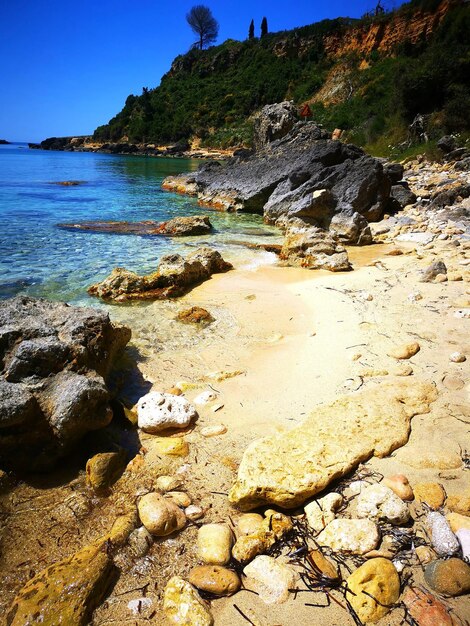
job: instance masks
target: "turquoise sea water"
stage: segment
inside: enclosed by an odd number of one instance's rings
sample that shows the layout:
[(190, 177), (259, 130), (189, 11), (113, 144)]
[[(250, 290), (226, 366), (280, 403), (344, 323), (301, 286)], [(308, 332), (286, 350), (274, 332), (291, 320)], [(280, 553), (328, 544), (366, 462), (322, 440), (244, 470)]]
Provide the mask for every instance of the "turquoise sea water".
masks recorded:
[[(203, 242), (217, 248), (227, 260), (238, 261), (246, 255), (264, 257), (266, 253), (253, 253), (230, 242), (241, 240), (263, 241), (276, 235), (276, 230), (263, 225), (261, 216), (222, 213), (198, 207), (196, 199), (162, 191), (160, 187), (164, 176), (196, 169), (200, 161), (189, 160), (30, 150), (24, 145), (0, 146), (0, 299), (20, 293), (84, 304), (92, 304), (93, 300), (86, 295), (86, 287), (106, 277), (114, 267), (119, 266), (141, 273), (154, 272), (159, 258), (166, 253), (176, 251), (184, 255)], [(89, 220), (164, 221), (174, 216), (209, 214), (216, 233), (200, 237), (172, 239), (163, 237), (104, 234), (62, 230), (56, 227), (56, 223)], [(77, 186), (61, 186), (53, 183), (71, 180), (83, 182)]]

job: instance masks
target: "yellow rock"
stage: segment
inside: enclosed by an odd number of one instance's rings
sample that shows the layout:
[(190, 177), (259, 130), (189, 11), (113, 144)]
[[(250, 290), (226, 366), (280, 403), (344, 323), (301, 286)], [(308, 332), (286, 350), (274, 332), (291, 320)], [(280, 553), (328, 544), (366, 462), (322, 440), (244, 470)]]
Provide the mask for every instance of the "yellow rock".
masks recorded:
[(461, 494), (457, 494), (449, 495), (447, 499), (446, 505), (448, 509), (454, 512), (459, 513), (465, 516), (470, 516), (470, 489), (467, 493)]
[(88, 460), (86, 466), (86, 478), (87, 484), (91, 486), (96, 492), (106, 491), (112, 484), (118, 480), (125, 468), (127, 460), (127, 453), (123, 448), (116, 452), (100, 453), (95, 455)]
[(271, 510), (266, 510), (265, 517), (256, 531), (248, 535), (239, 537), (232, 550), (232, 554), (235, 559), (242, 563), (246, 563), (252, 560), (256, 556), (265, 552), (293, 528), (291, 519), (287, 516), (281, 513)]
[(362, 623), (374, 623), (386, 615), (399, 598), (400, 592), (400, 582), (398, 574), (393, 564), (385, 558), (370, 559), (351, 574), (347, 580), (347, 587), (350, 592), (346, 596)]
[(470, 517), (456, 513), (449, 513), (446, 517), (452, 530), (454, 533), (461, 529), (465, 529), (470, 530)]
[(418, 353), (420, 349), (420, 345), (416, 342), (411, 342), (413, 343), (404, 344), (391, 349), (388, 353), (388, 356), (399, 360), (403, 360), (408, 359), (412, 357)]
[(189, 445), (183, 438), (179, 437), (156, 437), (152, 440), (156, 445), (158, 453), (167, 455), (178, 456), (187, 456), (189, 453)]
[(181, 626), (213, 626), (213, 618), (207, 605), (202, 599), (194, 587), (188, 582), (177, 576), (173, 576), (169, 581), (164, 592), (163, 608), (168, 620), (172, 623)]
[(438, 483), (428, 482), (430, 483), (419, 483), (414, 486), (413, 489), (416, 501), (427, 504), (432, 510), (437, 510), (444, 504), (446, 496), (444, 488)]

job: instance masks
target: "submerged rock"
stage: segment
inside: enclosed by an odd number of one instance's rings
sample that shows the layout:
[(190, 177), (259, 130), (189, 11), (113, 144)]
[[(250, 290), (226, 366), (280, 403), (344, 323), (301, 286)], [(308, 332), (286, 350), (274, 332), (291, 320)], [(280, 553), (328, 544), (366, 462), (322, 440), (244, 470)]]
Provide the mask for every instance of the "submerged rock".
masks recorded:
[(180, 321), (184, 323), (193, 323), (203, 325), (207, 325), (214, 321), (213, 316), (205, 309), (201, 307), (195, 306), (188, 309), (186, 309), (178, 313), (177, 318)]
[(60, 228), (68, 230), (76, 230), (114, 234), (151, 235), (184, 236), (202, 235), (210, 232), (213, 229), (208, 216), (191, 216), (189, 217), (177, 217), (164, 222), (144, 221), (140, 222), (114, 221), (91, 221), (75, 223), (63, 223), (56, 225)]
[(106, 453), (100, 453), (89, 459), (86, 465), (86, 476), (87, 482), (96, 492), (100, 492), (104, 491), (112, 485), (121, 475), (125, 468), (127, 460), (127, 453), (123, 448), (118, 451)]
[(347, 592), (346, 596), (353, 608), (362, 623), (375, 623), (387, 614), (398, 600), (400, 593), (400, 580), (395, 567), (389, 560), (382, 558), (376, 558), (366, 562), (349, 576), (347, 580)]

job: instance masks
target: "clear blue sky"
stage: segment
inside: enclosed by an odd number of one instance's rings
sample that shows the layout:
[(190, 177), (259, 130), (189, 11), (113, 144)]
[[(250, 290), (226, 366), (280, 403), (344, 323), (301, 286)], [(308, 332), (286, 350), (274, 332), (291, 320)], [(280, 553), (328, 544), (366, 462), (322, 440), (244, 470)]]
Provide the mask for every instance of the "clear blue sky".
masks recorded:
[(245, 39), (250, 21), (254, 17), (257, 35), (262, 17), (266, 14), (270, 31), (284, 30), (330, 17), (347, 16), (358, 17), (375, 6), (375, 0), (283, 0), (205, 0), (164, 2), (157, 0), (25, 0), (0, 0), (0, 138), (16, 141), (38, 141), (47, 137), (89, 134), (99, 125), (105, 123), (119, 111), (130, 93), (140, 94), (143, 86), (156, 87), (175, 56), (188, 50), (194, 38), (184, 18), (191, 6), (201, 3), (208, 5), (220, 24), (219, 44), (228, 38)]

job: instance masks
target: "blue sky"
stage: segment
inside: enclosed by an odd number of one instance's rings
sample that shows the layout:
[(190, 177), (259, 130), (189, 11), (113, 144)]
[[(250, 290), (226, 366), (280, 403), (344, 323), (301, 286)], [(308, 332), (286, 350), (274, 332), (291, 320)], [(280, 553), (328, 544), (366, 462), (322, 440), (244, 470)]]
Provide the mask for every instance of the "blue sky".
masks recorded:
[(60, 136), (89, 134), (99, 125), (105, 123), (121, 109), (129, 93), (140, 94), (143, 86), (156, 87), (175, 56), (188, 50), (194, 38), (184, 18), (193, 4), (203, 3), (209, 6), (220, 24), (219, 43), (228, 38), (246, 39), (250, 20), (254, 18), (257, 35), (262, 17), (266, 14), (270, 31), (287, 29), (321, 20), (327, 17), (347, 16), (358, 17), (375, 6), (375, 0), (316, 0), (261, 1), (237, 0), (175, 0), (171, 3), (154, 0), (81, 0), (75, 3), (68, 0), (0, 0), (0, 138), (16, 141), (38, 141), (50, 136)]

